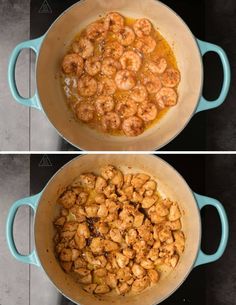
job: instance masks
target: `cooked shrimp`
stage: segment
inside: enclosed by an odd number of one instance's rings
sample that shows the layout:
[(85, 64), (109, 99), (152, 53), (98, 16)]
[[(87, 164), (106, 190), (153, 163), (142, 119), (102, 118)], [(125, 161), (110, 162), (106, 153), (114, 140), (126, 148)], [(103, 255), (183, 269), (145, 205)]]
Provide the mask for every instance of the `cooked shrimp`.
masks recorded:
[(72, 46), (73, 51), (78, 54), (85, 59), (93, 55), (94, 49), (94, 47), (92, 43), (89, 39), (85, 38), (81, 38), (78, 42), (74, 42)]
[(161, 88), (161, 82), (158, 76), (157, 76), (153, 74), (149, 73), (142, 76), (142, 80), (147, 90), (150, 94), (154, 94), (158, 92)]
[(157, 115), (157, 109), (155, 105), (156, 104), (145, 102), (140, 105), (139, 106), (137, 112), (138, 117), (139, 117), (145, 122), (151, 121), (155, 119)]
[(122, 90), (129, 90), (133, 88), (135, 86), (136, 82), (135, 76), (132, 71), (126, 70), (121, 70), (119, 71), (118, 71), (115, 77), (115, 81), (118, 88)]
[(110, 129), (115, 130), (119, 128), (121, 121), (118, 115), (114, 112), (109, 112), (103, 116), (102, 119), (102, 126), (104, 130), (108, 130)]
[(62, 63), (62, 67), (63, 71), (67, 74), (74, 72), (79, 76), (82, 74), (83, 70), (84, 63), (83, 62), (83, 58), (78, 54), (69, 54), (65, 56)]
[(129, 99), (129, 100), (118, 101), (118, 102), (115, 109), (119, 116), (123, 118), (127, 118), (135, 115), (137, 111), (137, 106), (135, 102), (133, 100)]
[(85, 62), (85, 70), (89, 75), (93, 76), (100, 72), (101, 68), (101, 64), (98, 57), (96, 56), (95, 56), (88, 58)]
[(92, 77), (87, 75), (83, 75), (78, 81), (78, 91), (81, 96), (86, 97), (92, 96), (96, 93), (97, 89), (97, 81)]
[(172, 68), (168, 68), (161, 77), (161, 81), (163, 85), (163, 86), (168, 87), (174, 87), (178, 85), (180, 81), (180, 74), (178, 70)]
[(133, 116), (124, 120), (122, 125), (122, 129), (127, 136), (137, 136), (141, 134), (144, 130), (143, 121), (139, 118), (135, 116)]
[(112, 111), (114, 108), (115, 104), (112, 97), (110, 96), (102, 96), (104, 95), (100, 96), (96, 99), (95, 104), (96, 110), (99, 115), (103, 115), (108, 112)]
[(138, 19), (135, 23), (133, 27), (136, 35), (139, 37), (147, 36), (150, 35), (152, 29), (152, 25), (151, 25), (150, 21), (144, 18), (140, 19)]
[(117, 35), (118, 42), (122, 45), (124, 46), (128, 46), (132, 44), (134, 42), (135, 38), (135, 34), (134, 32), (130, 27), (126, 26), (122, 29), (121, 29)]
[(86, 102), (82, 102), (82, 103), (77, 104), (75, 110), (77, 117), (81, 120), (85, 122), (88, 122), (92, 120), (94, 116), (94, 110), (95, 112), (94, 106)]
[(86, 34), (89, 40), (96, 41), (100, 42), (104, 40), (107, 34), (107, 30), (106, 25), (100, 22), (94, 22), (88, 26), (86, 30)]
[(160, 58), (156, 61), (158, 62), (152, 61), (148, 62), (146, 66), (146, 68), (150, 71), (155, 74), (161, 74), (165, 71), (167, 67), (167, 63), (165, 58)]
[(136, 41), (136, 45), (135, 43), (137, 49), (145, 54), (147, 54), (152, 53), (155, 49), (156, 45), (156, 41), (150, 36), (145, 36), (140, 38), (139, 37)]
[(120, 63), (114, 59), (110, 57), (108, 57), (103, 60), (101, 68), (101, 72), (107, 76), (111, 76), (115, 74), (116, 73), (119, 68), (120, 70)]
[(127, 51), (121, 56), (120, 61), (121, 65), (123, 69), (125, 69), (137, 72), (140, 68), (142, 63), (141, 57), (134, 51)]
[(177, 101), (177, 94), (174, 89), (170, 88), (163, 87), (156, 95), (156, 101), (160, 109), (164, 109), (166, 107), (172, 106), (176, 105)]
[(123, 29), (124, 25), (124, 18), (119, 13), (115, 12), (111, 12), (107, 14), (105, 18), (105, 23), (109, 29), (110, 30), (115, 33), (117, 33), (121, 30)]
[(136, 86), (132, 89), (131, 96), (132, 99), (137, 102), (141, 102), (145, 101), (145, 100), (147, 97), (147, 92), (146, 88), (142, 85), (138, 85)]
[(118, 42), (116, 41), (112, 41), (105, 45), (104, 50), (104, 56), (107, 57), (113, 57), (115, 59), (119, 59), (122, 55), (124, 51), (124, 47)]
[(113, 80), (107, 77), (105, 77), (101, 79), (98, 84), (98, 94), (103, 95), (113, 95), (117, 89), (116, 84)]

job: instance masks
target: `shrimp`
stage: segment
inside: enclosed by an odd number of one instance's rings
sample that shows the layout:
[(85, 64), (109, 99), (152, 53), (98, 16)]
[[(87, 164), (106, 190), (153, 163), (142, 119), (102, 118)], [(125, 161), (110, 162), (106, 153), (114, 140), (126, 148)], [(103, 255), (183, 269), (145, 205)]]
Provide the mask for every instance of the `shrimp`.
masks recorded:
[(180, 74), (178, 70), (172, 68), (168, 68), (161, 77), (161, 81), (163, 85), (163, 86), (172, 88), (178, 85), (180, 81)]
[(170, 88), (163, 87), (156, 95), (156, 101), (160, 109), (164, 109), (165, 107), (174, 106), (176, 105), (178, 96), (174, 89)]
[(80, 55), (76, 54), (69, 54), (65, 56), (62, 63), (62, 67), (63, 71), (67, 74), (74, 72), (79, 76), (82, 74), (83, 70), (83, 68), (84, 64), (83, 59)]
[(86, 38), (81, 38), (78, 42), (74, 42), (72, 46), (73, 51), (78, 54), (85, 59), (93, 55), (94, 49), (94, 47), (91, 41)]
[(147, 73), (149, 74), (143, 75), (143, 83), (145, 86), (148, 92), (148, 93), (153, 94), (157, 93), (161, 88), (161, 82), (158, 76), (155, 75), (151, 73)]
[(108, 27), (112, 32), (117, 33), (124, 28), (124, 18), (119, 13), (115, 12), (109, 12), (105, 18), (105, 23), (107, 28)]
[(142, 62), (141, 58), (136, 52), (132, 51), (126, 51), (122, 56), (120, 59), (120, 62), (123, 69), (125, 69), (137, 72), (140, 69)]
[(104, 40), (106, 37), (107, 33), (107, 29), (105, 25), (106, 24), (104, 24), (100, 22), (94, 22), (88, 26), (86, 30), (86, 34), (89, 40), (100, 42)]
[(101, 63), (99, 62), (99, 58), (96, 56), (95, 56), (88, 58), (85, 62), (85, 70), (89, 75), (93, 76), (100, 72), (101, 68)]
[(142, 103), (138, 108), (137, 113), (138, 117), (139, 117), (145, 122), (151, 121), (155, 119), (157, 115), (157, 109), (155, 105), (156, 104), (145, 102), (147, 103)]
[(167, 67), (167, 63), (165, 58), (160, 58), (156, 61), (158, 62), (151, 61), (146, 65), (147, 69), (153, 73), (157, 74), (161, 74), (165, 71)]
[(116, 111), (119, 115), (119, 116), (123, 118), (127, 118), (133, 116), (134, 116), (137, 111), (137, 106), (135, 102), (133, 100), (129, 99), (129, 100), (118, 101), (118, 102), (115, 109), (116, 109)]
[(135, 76), (133, 72), (128, 70), (121, 70), (119, 71), (118, 71), (115, 77), (115, 81), (118, 88), (122, 90), (129, 90), (133, 88), (135, 86), (136, 82)]
[(114, 112), (109, 112), (103, 116), (102, 119), (102, 126), (104, 130), (108, 130), (110, 129), (115, 130), (119, 128), (121, 121), (118, 115)]
[(136, 35), (139, 37), (147, 36), (150, 35), (152, 29), (152, 25), (151, 25), (150, 21), (144, 18), (140, 19), (138, 19), (135, 23), (133, 27)]
[(87, 75), (83, 75), (78, 81), (78, 91), (81, 96), (86, 97), (92, 96), (96, 93), (97, 89), (97, 81), (92, 77)]
[(124, 46), (128, 46), (132, 44), (134, 42), (135, 38), (135, 34), (134, 32), (130, 27), (126, 26), (125, 25), (124, 29), (121, 29), (117, 35), (118, 42), (122, 45)]
[(94, 113), (95, 109), (94, 106), (88, 103), (84, 102), (77, 104), (75, 109), (77, 117), (82, 121), (86, 122), (90, 122), (93, 118), (94, 117)]
[(104, 114), (113, 110), (115, 105), (115, 104), (112, 97), (111, 96), (107, 96), (101, 95), (103, 96), (99, 96), (95, 102), (95, 106), (98, 114), (100, 115), (104, 115)]
[(127, 136), (137, 136), (143, 133), (144, 129), (143, 122), (139, 117), (133, 116), (124, 120), (122, 125), (122, 129)]
[(119, 68), (120, 70), (120, 63), (114, 59), (110, 57), (108, 57), (103, 60), (101, 68), (101, 72), (107, 76), (111, 76), (115, 74), (116, 73)]
[(124, 47), (118, 42), (117, 41), (113, 41), (105, 45), (104, 50), (104, 56), (107, 57), (113, 57), (115, 59), (119, 59), (122, 55), (124, 51)]
[(156, 46), (156, 41), (150, 36), (146, 36), (139, 38), (136, 40), (136, 44), (135, 44), (137, 49), (145, 54), (148, 54), (153, 52)]
[(117, 89), (116, 84), (113, 80), (107, 77), (105, 77), (101, 79), (98, 84), (98, 94), (103, 95), (113, 95)]
[(137, 102), (142, 102), (146, 99), (147, 95), (147, 91), (145, 87), (142, 85), (138, 85), (136, 86), (132, 89), (131, 96), (132, 99)]

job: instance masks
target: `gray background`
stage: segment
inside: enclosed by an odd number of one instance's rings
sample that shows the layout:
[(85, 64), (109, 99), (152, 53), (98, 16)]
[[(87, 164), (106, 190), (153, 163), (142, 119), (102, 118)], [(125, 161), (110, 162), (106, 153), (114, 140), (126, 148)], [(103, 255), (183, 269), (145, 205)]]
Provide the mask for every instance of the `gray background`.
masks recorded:
[[(30, 157), (27, 155), (0, 155), (0, 230), (3, 234), (0, 234), (0, 305), (70, 305), (71, 303), (62, 297), (50, 283), (42, 269), (32, 266), (25, 265), (15, 260), (11, 255), (6, 245), (5, 232), (5, 223), (8, 210), (13, 202), (30, 194), (30, 181), (36, 180), (30, 177)], [(206, 304), (213, 305), (235, 305), (236, 293), (236, 248), (235, 244), (236, 228), (235, 208), (236, 188), (235, 172), (236, 170), (236, 155), (209, 155), (205, 157), (205, 177), (201, 179), (205, 180), (206, 195), (219, 199), (224, 205), (229, 219), (230, 229), (230, 236), (226, 251), (221, 259), (211, 264), (198, 267), (191, 273), (189, 277), (196, 275), (200, 270), (204, 270), (207, 275), (207, 280), (205, 288), (205, 296)], [(14, 230), (16, 243), (19, 250), (26, 254), (33, 247), (32, 224), (33, 218), (32, 213), (28, 208), (24, 207), (19, 210), (17, 215)], [(203, 234), (211, 234), (204, 239), (208, 242), (208, 246), (214, 250), (216, 245), (216, 236), (220, 234), (219, 226), (215, 226), (215, 218), (218, 219), (216, 212), (212, 209), (208, 211), (204, 227)], [(187, 181), (192, 188), (194, 179), (200, 179), (198, 168), (194, 167), (195, 162), (192, 162), (191, 170), (189, 167), (190, 156), (165, 156), (174, 166), (183, 168), (180, 164), (184, 160), (188, 160), (184, 169), (185, 175), (189, 177)], [(183, 299), (181, 304), (193, 304), (189, 300)], [(196, 177), (191, 177), (194, 170), (196, 173)], [(56, 155), (52, 158), (56, 163)], [(206, 231), (206, 225), (211, 229)], [(216, 230), (214, 233), (212, 237), (212, 230)], [(195, 289), (190, 285), (189, 289)], [(42, 160), (43, 156), (38, 159)]]
[[(43, 304), (48, 305), (60, 304), (60, 296), (47, 278), (46, 274), (38, 267), (21, 263), (15, 260), (7, 248), (5, 234), (5, 226), (7, 213), (12, 203), (17, 200), (26, 197), (30, 195), (30, 155), (0, 155), (0, 233), (0, 305), (39, 305)], [(28, 207), (22, 207), (17, 214), (14, 229), (14, 233), (17, 246), (19, 250), (22, 254), (27, 254), (33, 246), (32, 226), (33, 216)]]
[[(20, 42), (29, 39), (30, 5), (30, 1), (24, 0), (0, 0), (0, 39), (1, 43), (0, 48), (0, 150), (37, 150), (56, 150), (61, 149), (62, 142), (57, 133), (42, 113), (36, 110), (16, 104), (9, 92), (6, 75), (8, 59), (13, 48)], [(232, 0), (207, 0), (205, 12), (206, 24), (206, 36), (208, 41), (221, 45), (226, 51), (229, 57), (232, 69), (232, 83), (235, 84), (235, 77), (234, 73), (236, 60), (236, 54), (235, 50), (236, 36), (235, 18), (236, 12), (236, 1)], [(219, 108), (207, 112), (207, 150), (236, 150), (235, 120), (236, 114), (235, 100), (236, 98), (236, 90), (234, 86), (231, 87), (229, 95), (224, 105)], [(21, 54), (17, 67), (17, 73), (18, 85), (21, 93), (27, 97), (34, 91), (34, 56), (31, 54), (31, 65), (29, 51), (27, 50)], [(215, 87), (214, 79), (215, 72), (210, 76)], [(72, 149), (69, 147), (62, 147), (63, 150)], [(197, 137), (195, 132), (192, 137)], [(215, 61), (217, 65), (217, 57)], [(217, 71), (221, 71), (219, 67)]]

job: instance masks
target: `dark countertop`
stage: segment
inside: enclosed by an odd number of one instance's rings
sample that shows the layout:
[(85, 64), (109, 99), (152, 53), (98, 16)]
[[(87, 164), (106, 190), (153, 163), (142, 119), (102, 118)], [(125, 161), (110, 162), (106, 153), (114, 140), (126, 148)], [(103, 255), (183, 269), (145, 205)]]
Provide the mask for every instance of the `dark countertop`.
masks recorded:
[[(186, 304), (199, 305), (235, 305), (236, 293), (236, 248), (233, 240), (233, 236), (236, 232), (236, 221), (234, 216), (236, 210), (234, 202), (236, 195), (236, 180), (234, 179), (236, 167), (236, 155), (161, 155), (160, 157), (164, 159), (177, 169), (183, 176), (193, 191), (198, 193), (216, 198), (221, 201), (225, 208), (230, 221), (230, 239), (225, 253), (221, 259), (216, 262), (207, 265), (203, 265), (193, 269), (185, 282), (172, 296), (162, 303), (164, 305), (182, 305)], [(31, 194), (35, 194), (41, 190), (56, 171), (64, 164), (77, 155), (47, 155), (42, 159), (43, 155), (32, 155), (30, 165), (31, 179)], [(202, 212), (203, 235), (202, 242), (203, 249), (208, 253), (214, 252), (218, 244), (220, 233), (220, 223), (216, 211), (210, 207), (206, 207)], [(59, 302), (51, 305), (71, 305), (71, 303), (62, 296)], [(39, 284), (31, 281), (31, 288)]]

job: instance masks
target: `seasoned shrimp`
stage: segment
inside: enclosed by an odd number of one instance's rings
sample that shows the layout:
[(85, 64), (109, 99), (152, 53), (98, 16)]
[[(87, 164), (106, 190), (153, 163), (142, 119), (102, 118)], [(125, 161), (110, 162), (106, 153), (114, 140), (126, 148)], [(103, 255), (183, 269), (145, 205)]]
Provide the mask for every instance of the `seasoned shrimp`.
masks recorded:
[(108, 57), (103, 60), (101, 68), (101, 72), (107, 76), (111, 76), (115, 74), (116, 73), (119, 68), (120, 70), (120, 63), (114, 59), (110, 57)]
[(150, 73), (143, 75), (142, 78), (143, 83), (145, 86), (147, 90), (150, 94), (154, 94), (158, 92), (161, 88), (161, 82), (158, 76), (155, 75), (151, 73)]
[(137, 112), (138, 117), (139, 117), (145, 122), (151, 121), (155, 119), (157, 115), (157, 109), (155, 105), (156, 104), (145, 102), (140, 105), (139, 106)]
[(89, 75), (93, 76), (100, 72), (101, 68), (101, 64), (98, 57), (96, 56), (95, 56), (88, 58), (85, 62), (85, 70)]
[(111, 42), (106, 44), (104, 48), (104, 56), (107, 57), (113, 57), (115, 59), (119, 59), (122, 55), (124, 51), (124, 47), (118, 42), (117, 41), (113, 41)]
[(139, 117), (133, 116), (124, 120), (122, 125), (122, 129), (127, 136), (137, 136), (143, 133), (144, 129), (143, 122)]
[(127, 118), (135, 115), (137, 111), (137, 106), (135, 102), (133, 100), (129, 99), (130, 100), (126, 100), (120, 101), (118, 102), (115, 109), (119, 116), (123, 118)]
[(136, 82), (135, 76), (132, 71), (126, 70), (121, 70), (119, 71), (118, 71), (115, 77), (115, 81), (118, 88), (122, 90), (129, 90), (133, 88), (135, 86)]
[(141, 57), (134, 51), (127, 51), (121, 56), (120, 61), (121, 65), (123, 69), (125, 69), (137, 72), (140, 68), (142, 63)]
[(65, 56), (62, 63), (62, 67), (63, 71), (67, 74), (74, 72), (79, 76), (82, 74), (83, 70), (84, 63), (83, 62), (83, 58), (78, 54), (69, 54)]
[(124, 27), (124, 18), (119, 13), (115, 12), (111, 12), (106, 15), (105, 20), (106, 27), (108, 27), (112, 32), (117, 33), (123, 29)]
[(106, 37), (107, 33), (107, 29), (105, 25), (106, 24), (104, 24), (100, 22), (94, 22), (88, 26), (86, 30), (86, 34), (88, 38), (88, 39), (93, 41), (95, 40), (99, 42), (103, 41)]
[(78, 81), (78, 91), (81, 96), (86, 97), (92, 96), (96, 93), (97, 89), (97, 81), (92, 77), (87, 75), (83, 75)]
[(78, 104), (77, 103), (75, 111), (77, 116), (81, 121), (88, 122), (92, 120), (94, 116), (94, 106), (86, 102), (83, 102)]
[(81, 38), (78, 42), (74, 42), (72, 46), (73, 51), (78, 54), (85, 59), (93, 55), (94, 49), (94, 47), (92, 43), (89, 39), (85, 38)]
[[(115, 11), (109, 12), (93, 21), (76, 35), (61, 63), (61, 84), (70, 110), (79, 118), (76, 110), (80, 109), (80, 104), (86, 104), (93, 105), (93, 111), (87, 106), (81, 111), (84, 115), (86, 107), (88, 112), (84, 122), (89, 121), (88, 127), (99, 131), (103, 130), (113, 136), (124, 136), (129, 133), (133, 136), (138, 135), (147, 129), (152, 128), (154, 123), (158, 124), (159, 120), (168, 111), (170, 106), (174, 106), (178, 99), (178, 85), (180, 81), (180, 74), (173, 51), (163, 36), (155, 27), (152, 21), (142, 16), (138, 19), (126, 17)], [(152, 196), (155, 192), (151, 190), (135, 190), (135, 195), (131, 194), (132, 190), (128, 190), (128, 196), (122, 188), (118, 193), (108, 190), (103, 193), (105, 197), (123, 204), (127, 201), (137, 199), (136, 203), (141, 205), (140, 197)], [(112, 218), (119, 221), (119, 214), (109, 213), (106, 217), (108, 223)], [(109, 125), (119, 125), (115, 131)], [(162, 220), (159, 214), (154, 220)], [(158, 117), (158, 121), (153, 119), (155, 113)], [(162, 115), (160, 110), (166, 108)], [(122, 125), (127, 131), (122, 130)], [(149, 247), (153, 241), (149, 241)], [(105, 4), (106, 0), (101, 0)]]
[(172, 106), (176, 105), (177, 101), (177, 94), (174, 89), (170, 88), (163, 87), (156, 95), (156, 101), (160, 109), (164, 109), (166, 107)]
[(139, 37), (136, 41), (136, 45), (135, 43), (137, 49), (145, 54), (147, 54), (152, 53), (155, 49), (156, 45), (156, 41), (150, 36), (145, 36), (140, 38)]
[(147, 63), (146, 68), (151, 72), (155, 74), (161, 74), (165, 71), (167, 67), (167, 63), (165, 58), (160, 58), (156, 61), (151, 61)]
[(102, 119), (102, 126), (104, 130), (108, 130), (110, 129), (115, 130), (119, 128), (121, 121), (118, 115), (114, 112), (109, 112), (103, 116)]
[(168, 68), (161, 77), (161, 81), (163, 85), (163, 86), (168, 87), (174, 87), (178, 85), (180, 81), (180, 74), (178, 70), (172, 68)]
[(150, 35), (152, 29), (152, 25), (151, 25), (150, 21), (144, 18), (140, 19), (138, 19), (135, 23), (133, 27), (136, 35), (139, 37), (147, 36)]
[(126, 26), (122, 29), (121, 29), (117, 35), (118, 42), (122, 45), (124, 46), (128, 46), (132, 44), (134, 42), (135, 38), (135, 34), (134, 32), (130, 27)]
[(131, 97), (132, 99), (137, 102), (142, 102), (146, 100), (147, 96), (147, 91), (145, 87), (146, 86), (140, 85), (135, 86), (132, 90), (131, 95)]
[(113, 95), (117, 89), (116, 84), (113, 80), (107, 77), (105, 77), (101, 79), (98, 84), (98, 94), (103, 95)]
[(113, 110), (115, 105), (113, 98), (111, 96), (107, 96), (101, 95), (103, 96), (100, 96), (96, 99), (95, 104), (96, 110), (99, 115), (104, 115), (104, 114)]

